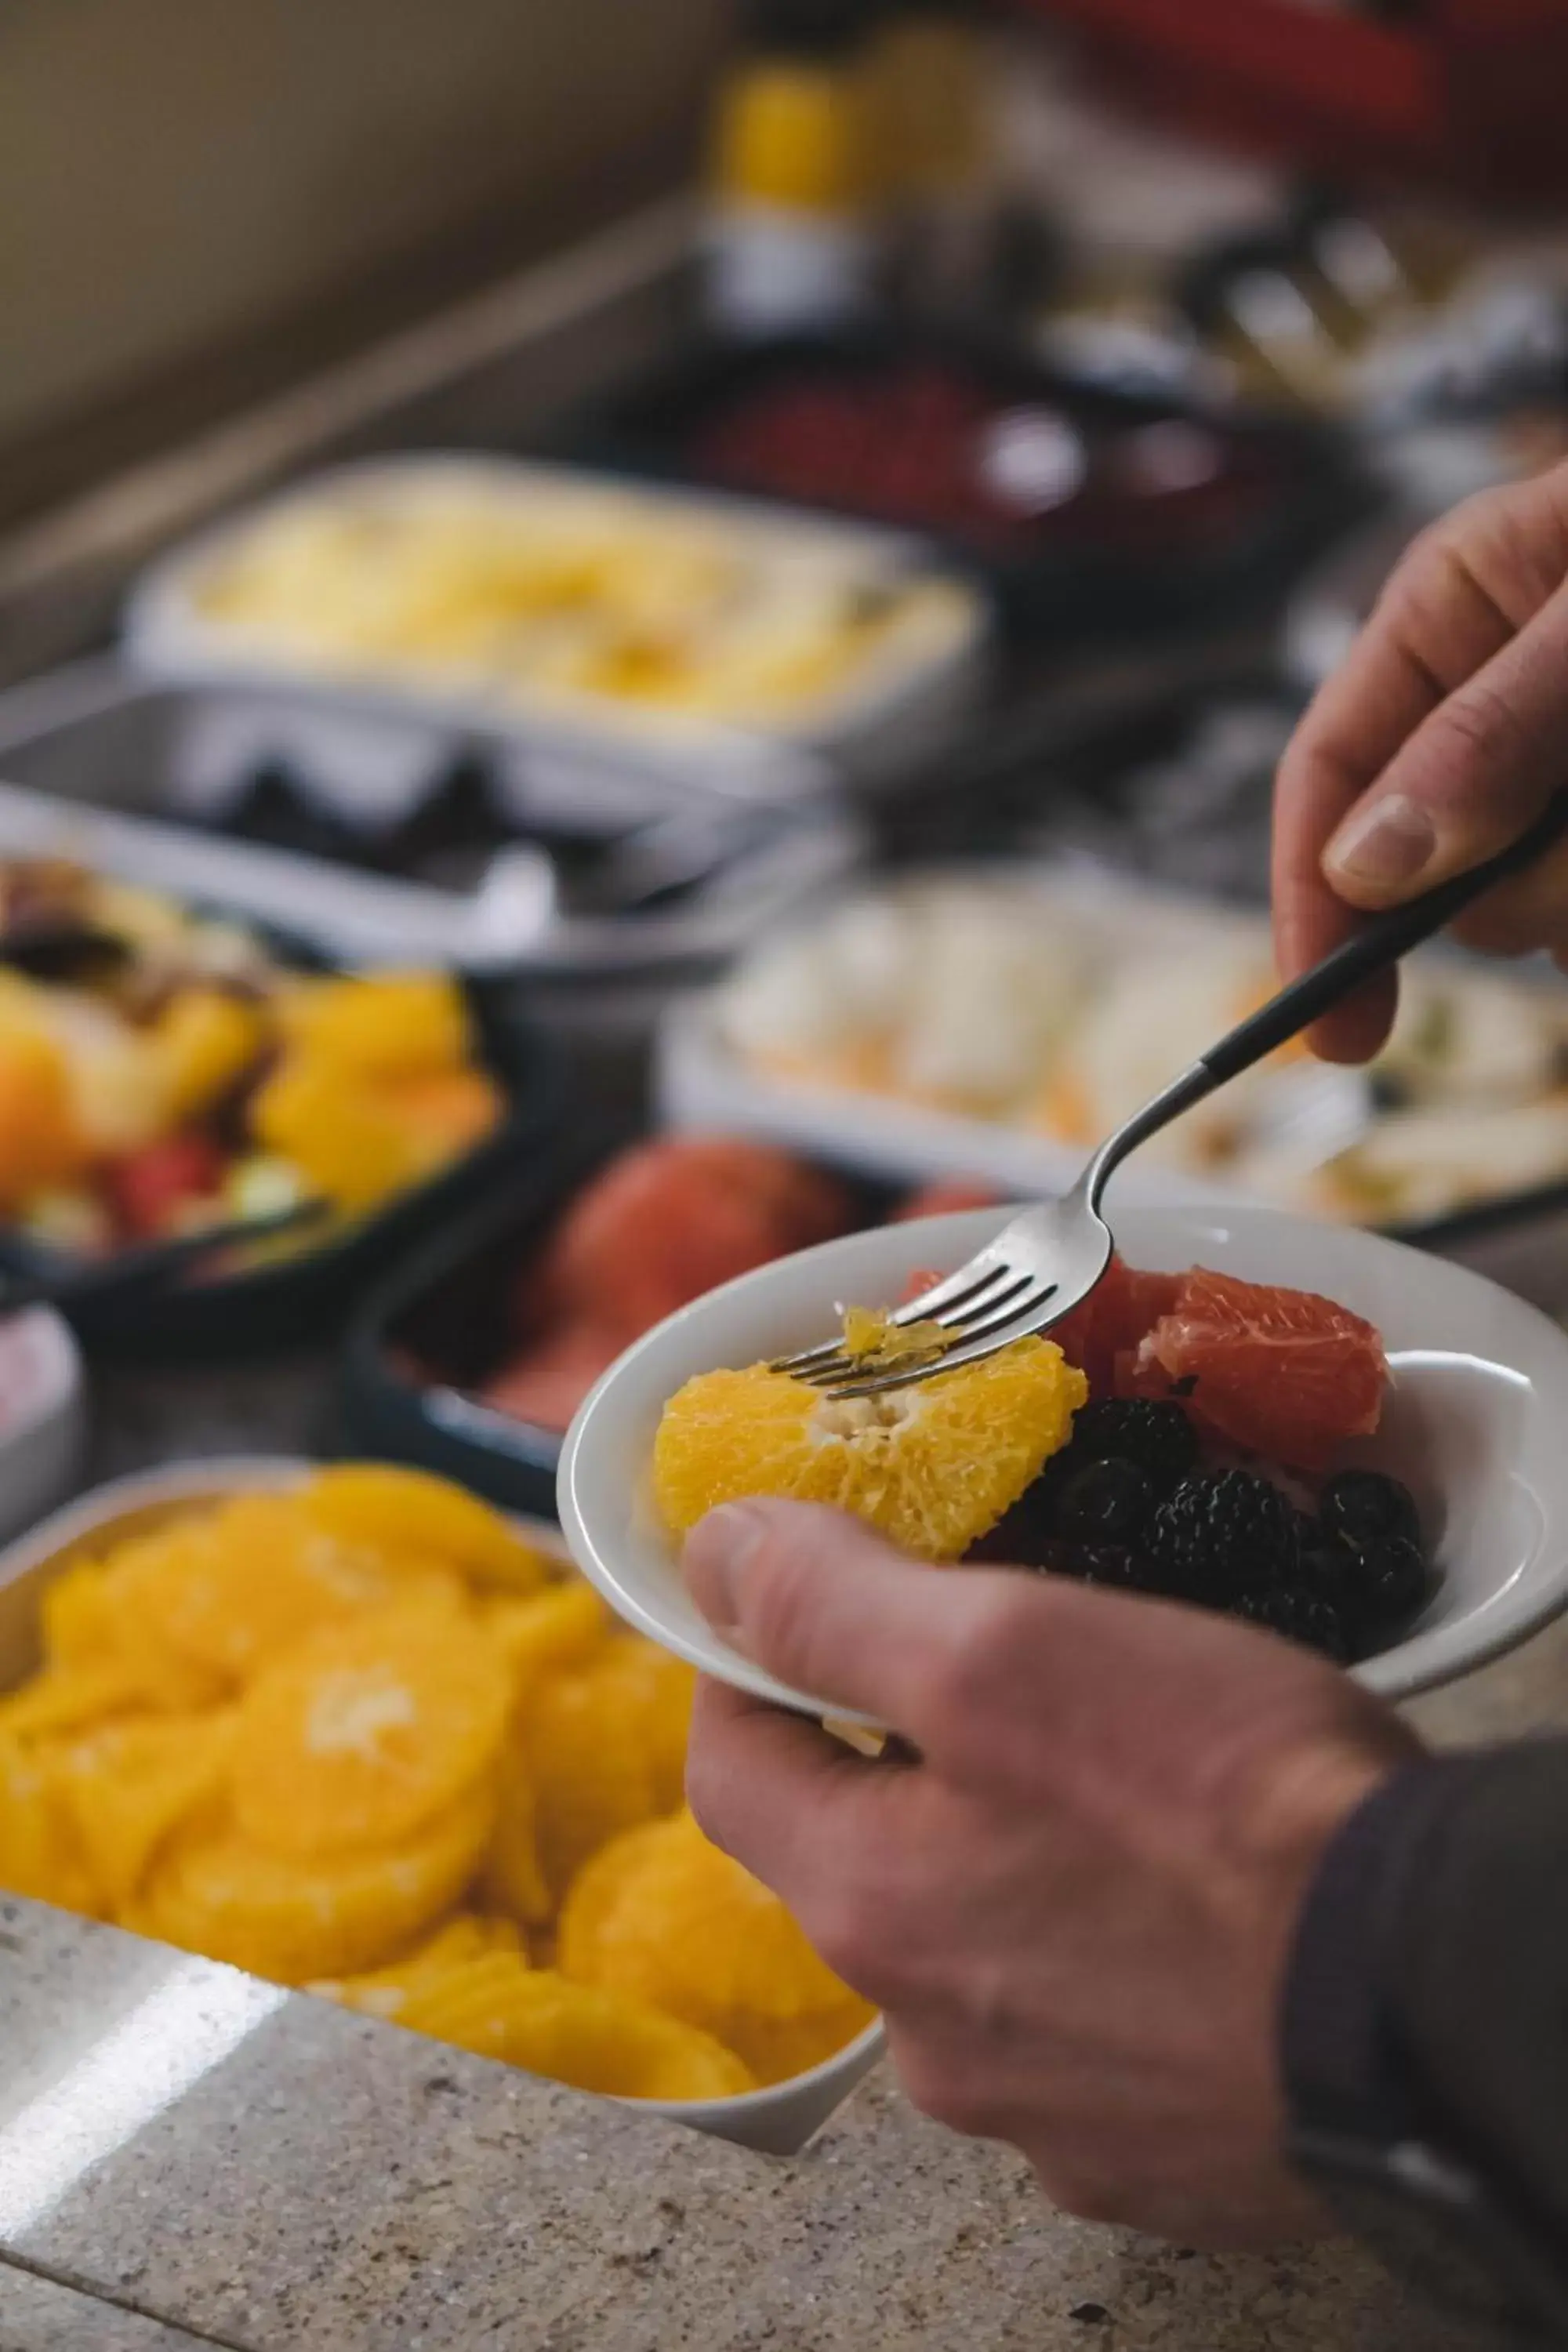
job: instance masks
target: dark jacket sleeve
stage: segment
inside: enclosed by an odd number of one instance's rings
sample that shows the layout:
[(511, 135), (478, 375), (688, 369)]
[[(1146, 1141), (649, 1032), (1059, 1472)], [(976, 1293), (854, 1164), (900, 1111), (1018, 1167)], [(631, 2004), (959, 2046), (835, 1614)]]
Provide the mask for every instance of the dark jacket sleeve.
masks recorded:
[(1398, 1774), (1353, 1815), (1325, 1859), (1302, 1916), (1286, 1990), (1283, 2017), (1284, 2065), (1295, 2111), (1323, 2130), (1432, 2137), (1472, 2162), (1536, 2241), (1568, 2252), (1568, 1742), (1542, 1741), (1476, 1756), (1426, 1760)]

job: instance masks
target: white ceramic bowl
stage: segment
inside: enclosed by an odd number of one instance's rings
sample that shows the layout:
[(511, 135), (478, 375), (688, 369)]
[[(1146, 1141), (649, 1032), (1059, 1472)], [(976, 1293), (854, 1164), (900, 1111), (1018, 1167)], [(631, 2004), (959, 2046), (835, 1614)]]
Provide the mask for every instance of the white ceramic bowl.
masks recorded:
[(73, 1335), (62, 1318), (48, 1309), (36, 1308), (0, 1321), (0, 1542), (9, 1538), (55, 1505), (72, 1485), (79, 1468), (87, 1430), (82, 1361)]
[[(1253, 1209), (1129, 1207), (1114, 1216), (1119, 1245), (1133, 1265), (1176, 1272), (1201, 1263), (1242, 1277), (1321, 1292), (1371, 1319), (1384, 1334), (1394, 1377), (1380, 1435), (1347, 1450), (1346, 1459), (1403, 1476), (1415, 1491), (1441, 1576), (1427, 1607), (1405, 1639), (1353, 1669), (1363, 1685), (1395, 1698), (1452, 1680), (1517, 1645), (1568, 1606), (1568, 1335), (1533, 1308), (1473, 1273), (1367, 1233)], [(626, 1620), (709, 1673), (758, 1696), (808, 1713), (864, 1721), (826, 1698), (785, 1687), (718, 1640), (687, 1597), (674, 1548), (651, 1506), (647, 1472), (662, 1404), (690, 1375), (720, 1366), (742, 1366), (818, 1339), (834, 1325), (837, 1301), (879, 1304), (898, 1297), (915, 1269), (955, 1267), (994, 1234), (1010, 1213), (988, 1210), (869, 1231), (764, 1267), (697, 1301), (646, 1336), (602, 1378), (575, 1417), (563, 1449), (558, 1486), (562, 1525), (576, 1561)]]
[[(0, 1695), (37, 1664), (39, 1611), (44, 1589), (77, 1558), (100, 1554), (109, 1541), (149, 1531), (174, 1514), (236, 1494), (288, 1491), (300, 1485), (315, 1465), (298, 1457), (215, 1458), (141, 1473), (111, 1482), (57, 1513), (0, 1553)], [(885, 2031), (879, 2020), (833, 2056), (804, 2074), (758, 2091), (714, 2100), (689, 2102), (634, 2101), (626, 2102), (757, 2150), (780, 2155), (795, 2154), (831, 2116), (882, 2053)], [(560, 1530), (538, 1522), (519, 1520), (522, 1532), (551, 1551), (561, 1552)]]

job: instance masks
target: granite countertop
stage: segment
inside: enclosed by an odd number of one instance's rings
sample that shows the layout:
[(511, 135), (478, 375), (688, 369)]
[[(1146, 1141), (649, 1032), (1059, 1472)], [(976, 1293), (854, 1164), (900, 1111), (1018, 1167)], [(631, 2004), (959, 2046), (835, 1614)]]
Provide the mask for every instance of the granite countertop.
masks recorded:
[[(1212, 2258), (1063, 2219), (1042, 2205), (1026, 2169), (1005, 2148), (962, 2140), (909, 2108), (885, 2066), (870, 2076), (803, 2156), (786, 2160), (753, 2155), (33, 1904), (0, 1899), (0, 2352), (181, 2352), (215, 2344), (247, 2352), (724, 2352), (765, 2346), (813, 2352), (1457, 2352), (1476, 2340), (1422, 2310), (1356, 2249), (1342, 2243), (1258, 2258)], [(322, 1431), (326, 1388), (313, 1367), (254, 1379), (111, 1381), (103, 1396), (95, 1469), (103, 1475), (174, 1451), (299, 1451)], [(1435, 1739), (1469, 1742), (1568, 1723), (1568, 1626), (1412, 1712)]]

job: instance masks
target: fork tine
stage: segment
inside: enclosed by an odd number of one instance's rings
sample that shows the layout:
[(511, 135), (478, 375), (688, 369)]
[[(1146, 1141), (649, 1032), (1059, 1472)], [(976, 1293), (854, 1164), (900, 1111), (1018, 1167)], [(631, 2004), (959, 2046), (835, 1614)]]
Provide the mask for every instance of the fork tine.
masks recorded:
[(1064, 1310), (1042, 1317), (1040, 1312), (1058, 1293), (1053, 1284), (1023, 1303), (973, 1329), (956, 1346), (934, 1360), (927, 1358), (854, 1381), (835, 1383), (825, 1390), (831, 1402), (847, 1402), (912, 1385), (991, 1357), (1017, 1339), (1047, 1330)]
[[(1012, 1270), (1003, 1262), (988, 1265), (977, 1275), (974, 1269), (981, 1262), (973, 1259), (942, 1284), (895, 1312), (887, 1319), (895, 1327), (906, 1328), (923, 1320), (947, 1320), (941, 1311), (944, 1307), (963, 1307), (977, 1303), (982, 1293), (988, 1292)], [(770, 1370), (801, 1376), (813, 1370), (821, 1371), (843, 1353), (841, 1338), (797, 1353), (771, 1361)]]
[[(971, 1336), (981, 1317), (995, 1317), (1005, 1309), (1008, 1315), (1017, 1311), (1022, 1295), (1029, 1290), (1036, 1277), (1015, 1272), (1013, 1279), (999, 1289), (989, 1282), (966, 1310), (942, 1321), (942, 1327), (955, 1335), (952, 1343), (933, 1342), (931, 1350), (913, 1360), (924, 1361), (930, 1369), (937, 1369), (946, 1348)], [(867, 1360), (850, 1356), (841, 1349), (822, 1363), (795, 1370), (794, 1376), (809, 1385), (828, 1386)]]

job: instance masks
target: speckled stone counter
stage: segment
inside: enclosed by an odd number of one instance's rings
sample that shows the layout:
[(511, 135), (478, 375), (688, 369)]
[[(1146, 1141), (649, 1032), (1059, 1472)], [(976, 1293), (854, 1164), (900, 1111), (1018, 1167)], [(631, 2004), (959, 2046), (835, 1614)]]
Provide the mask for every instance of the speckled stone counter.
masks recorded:
[[(1353, 2247), (1336, 2244), (1261, 2259), (1210, 2258), (1065, 2220), (1044, 2208), (1025, 2168), (1005, 2149), (964, 2142), (911, 2112), (885, 2069), (870, 2079), (804, 2155), (789, 2162), (754, 2156), (39, 1906), (0, 1899), (0, 2352), (185, 2352), (194, 2342), (268, 2352), (740, 2352), (766, 2346), (799, 2352), (1460, 2352), (1475, 2340), (1425, 2313)], [(176, 1450), (185, 1453), (298, 1448), (321, 1427), (322, 1387), (307, 1367), (245, 1389), (137, 1381), (110, 1391), (98, 1444), (100, 1475)], [(1557, 1628), (1521, 1654), (1412, 1710), (1433, 1738), (1471, 1742), (1568, 1723), (1568, 1628)]]

